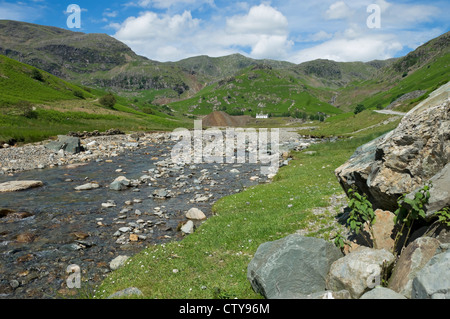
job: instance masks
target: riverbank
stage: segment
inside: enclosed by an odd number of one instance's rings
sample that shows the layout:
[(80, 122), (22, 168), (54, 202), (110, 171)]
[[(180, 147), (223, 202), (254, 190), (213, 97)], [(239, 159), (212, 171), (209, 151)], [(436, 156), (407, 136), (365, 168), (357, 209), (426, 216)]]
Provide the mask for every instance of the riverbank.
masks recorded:
[(351, 138), (314, 144), (306, 150), (291, 153), (292, 159), (289, 164), (281, 168), (271, 182), (248, 188), (243, 192), (224, 197), (215, 203), (212, 209), (214, 214), (194, 232), (179, 242), (171, 242), (160, 245), (151, 246), (129, 259), (124, 267), (112, 272), (94, 292), (94, 298), (107, 298), (117, 292), (130, 287), (136, 287), (143, 293), (129, 298), (189, 299), (233, 298), (246, 299), (262, 298), (253, 291), (247, 277), (247, 267), (257, 249), (262, 243), (279, 239), (293, 233), (322, 238), (330, 241), (342, 228), (336, 219), (346, 205), (346, 197), (334, 174), (334, 170), (347, 160), (359, 146), (393, 129), (397, 124), (392, 122), (359, 133)]
[[(76, 154), (58, 154), (43, 147), (48, 141), (23, 146), (0, 149), (4, 174), (0, 176), (0, 182), (19, 180), (40, 180), (43, 184), (25, 191), (0, 194), (1, 203), (0, 226), (0, 298), (60, 298), (77, 294), (77, 290), (69, 289), (65, 280), (68, 275), (65, 269), (72, 264), (79, 266), (82, 272), (82, 283), (84, 289), (98, 285), (112, 269), (110, 264), (116, 257), (133, 256), (149, 246), (178, 242), (186, 236), (179, 227), (187, 222), (186, 212), (191, 208), (200, 209), (208, 219), (213, 216), (212, 205), (220, 198), (238, 193), (249, 187), (268, 182), (267, 176), (260, 175), (260, 164), (215, 164), (177, 165), (170, 162), (170, 152), (175, 144), (168, 133), (133, 134), (83, 138), (81, 142), (86, 151)], [(280, 142), (284, 148), (309, 146), (294, 132), (281, 131)], [(119, 191), (113, 191), (111, 182), (122, 176), (130, 183)], [(200, 227), (203, 222), (193, 220), (193, 228)], [(91, 188), (84, 185), (98, 185)], [(279, 158), (284, 163), (286, 158)]]
[(102, 159), (114, 158), (127, 151), (131, 151), (140, 147), (144, 147), (153, 143), (159, 143), (170, 139), (170, 132), (155, 132), (153, 133), (139, 133), (121, 134), (101, 136), (94, 136), (80, 139), (81, 145), (85, 151), (75, 154), (64, 152), (59, 153), (45, 147), (50, 140), (27, 144), (18, 147), (12, 146), (8, 146), (5, 148), (0, 148), (0, 175), (5, 174), (12, 174), (28, 170), (50, 168), (89, 162)]

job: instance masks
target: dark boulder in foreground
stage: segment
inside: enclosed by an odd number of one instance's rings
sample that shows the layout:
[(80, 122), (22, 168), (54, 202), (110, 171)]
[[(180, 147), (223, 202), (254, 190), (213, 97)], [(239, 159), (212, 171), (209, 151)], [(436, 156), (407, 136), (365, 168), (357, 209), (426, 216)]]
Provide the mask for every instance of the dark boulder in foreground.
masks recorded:
[(293, 234), (279, 240), (262, 244), (258, 249), (253, 259), (248, 266), (247, 276), (254, 290), (267, 298), (279, 298), (288, 299), (304, 297), (326, 291), (326, 284), (325, 279), (333, 262), (342, 257), (342, 253), (333, 244), (322, 239), (309, 237), (303, 237), (297, 234)]

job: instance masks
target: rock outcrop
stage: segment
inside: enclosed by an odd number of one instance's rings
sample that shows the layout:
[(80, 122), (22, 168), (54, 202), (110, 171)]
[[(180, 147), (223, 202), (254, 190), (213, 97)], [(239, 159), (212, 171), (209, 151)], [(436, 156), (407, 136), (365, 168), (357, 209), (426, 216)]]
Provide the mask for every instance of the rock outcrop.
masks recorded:
[(397, 200), (401, 195), (413, 192), (433, 178), (436, 183), (432, 190), (429, 208), (429, 215), (444, 207), (450, 203), (450, 192), (442, 187), (448, 186), (448, 178), (450, 169), (447, 165), (450, 161), (450, 101), (449, 96), (450, 82), (430, 95), (430, 97), (406, 114), (396, 129), (359, 148), (347, 163), (338, 168), (335, 172), (341, 185), (346, 192), (352, 187), (357, 187), (359, 191), (365, 193), (375, 208), (393, 211), (397, 208)]
[[(344, 190), (356, 187), (360, 193), (365, 193), (377, 213), (371, 240), (377, 244), (377, 249), (366, 247), (355, 238), (345, 256), (332, 253), (329, 243), (318, 239), (291, 235), (277, 241), (261, 244), (249, 265), (247, 276), (254, 290), (267, 298), (315, 298), (326, 299), (337, 298), (370, 299), (435, 299), (450, 298), (450, 280), (448, 275), (450, 267), (450, 227), (444, 222), (434, 220), (434, 214), (450, 205), (450, 82), (431, 94), (429, 98), (410, 111), (395, 130), (360, 147), (347, 163), (338, 168), (335, 172)], [(397, 251), (394, 246), (394, 238), (398, 231), (395, 226), (393, 212), (397, 207), (398, 198), (403, 195), (411, 197), (428, 182), (432, 183), (429, 202), (426, 206), (426, 220), (421, 222), (418, 229), (412, 229), (411, 237), (403, 249)]]

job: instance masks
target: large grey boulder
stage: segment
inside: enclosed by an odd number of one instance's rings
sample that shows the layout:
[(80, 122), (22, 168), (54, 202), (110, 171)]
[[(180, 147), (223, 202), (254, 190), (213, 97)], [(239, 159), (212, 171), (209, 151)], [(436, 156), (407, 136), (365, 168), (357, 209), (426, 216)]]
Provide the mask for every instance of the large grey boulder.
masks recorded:
[(255, 292), (259, 293), (267, 298), (282, 298), (286, 299), (294, 297), (306, 296), (325, 291), (325, 279), (331, 265), (335, 261), (343, 256), (339, 249), (329, 242), (318, 238), (304, 237), (297, 234), (293, 234), (279, 240), (265, 243), (259, 246), (254, 257), (248, 266), (247, 277), (251, 284)]
[(75, 154), (81, 152), (82, 149), (80, 139), (81, 138), (63, 135), (58, 135), (58, 139), (56, 141), (52, 141), (46, 144), (45, 147), (54, 151), (57, 152), (61, 150), (68, 153)]
[(381, 284), (381, 276), (383, 267), (390, 267), (396, 258), (389, 252), (383, 249), (379, 250), (372, 249), (367, 247), (362, 246), (344, 257), (339, 259), (332, 264), (326, 280), (326, 286), (328, 290), (336, 291), (347, 290), (350, 294), (352, 298), (357, 299), (367, 291)]
[(413, 280), (411, 297), (414, 299), (450, 299), (450, 252), (448, 249), (447, 251), (436, 255), (419, 271), (415, 279)]
[(407, 299), (406, 297), (390, 289), (383, 287), (375, 287), (375, 288), (364, 294), (359, 298), (361, 299)]
[[(449, 82), (423, 102), (406, 114), (396, 129), (359, 148), (347, 163), (338, 168), (335, 172), (341, 185), (346, 192), (352, 187), (356, 186), (360, 191), (366, 193), (375, 208), (393, 211), (397, 208), (397, 200), (399, 196), (410, 193), (421, 187), (429, 180), (442, 171), (442, 176), (448, 176), (448, 169), (443, 171), (450, 159), (450, 101), (448, 97), (450, 86)], [(435, 177), (438, 180), (448, 184), (448, 179)], [(442, 190), (440, 186), (435, 188), (436, 193)], [(436, 207), (432, 209), (440, 209), (443, 207)]]
[(412, 283), (417, 274), (430, 260), (435, 254), (440, 244), (439, 240), (429, 237), (420, 237), (407, 246), (403, 251), (398, 260), (389, 281), (388, 289), (389, 288), (403, 295), (408, 298), (411, 298)]

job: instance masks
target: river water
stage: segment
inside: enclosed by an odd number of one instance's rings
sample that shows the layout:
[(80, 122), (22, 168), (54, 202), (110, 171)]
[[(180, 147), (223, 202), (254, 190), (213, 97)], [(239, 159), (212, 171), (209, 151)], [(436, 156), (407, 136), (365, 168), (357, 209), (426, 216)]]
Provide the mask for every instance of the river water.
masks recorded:
[[(246, 187), (267, 181), (265, 176), (260, 175), (260, 166), (256, 164), (201, 164), (181, 166), (166, 165), (161, 161), (169, 158), (172, 141), (143, 147), (108, 160), (96, 161), (71, 168), (61, 167), (27, 171), (10, 176), (0, 175), (0, 183), (12, 180), (41, 180), (45, 186), (13, 193), (0, 193), (0, 298), (66, 298), (74, 294), (74, 290), (67, 287), (68, 274), (66, 270), (69, 265), (76, 264), (81, 270), (83, 285), (94, 286), (102, 281), (110, 271), (109, 262), (119, 255), (131, 256), (149, 245), (182, 239), (184, 235), (179, 229), (179, 224), (186, 221), (185, 212), (192, 207), (199, 208), (210, 218), (212, 204), (222, 197), (241, 191)], [(110, 190), (108, 186), (117, 176), (125, 176), (131, 180), (137, 180), (144, 175), (149, 175), (151, 179), (121, 191)], [(95, 181), (101, 188), (77, 192), (74, 187)], [(101, 206), (108, 201), (114, 201), (115, 207), (106, 208)], [(158, 190), (168, 197), (158, 198), (153, 195)], [(131, 232), (139, 236), (137, 241), (130, 240)], [(127, 226), (131, 231), (122, 233), (119, 229)]]

